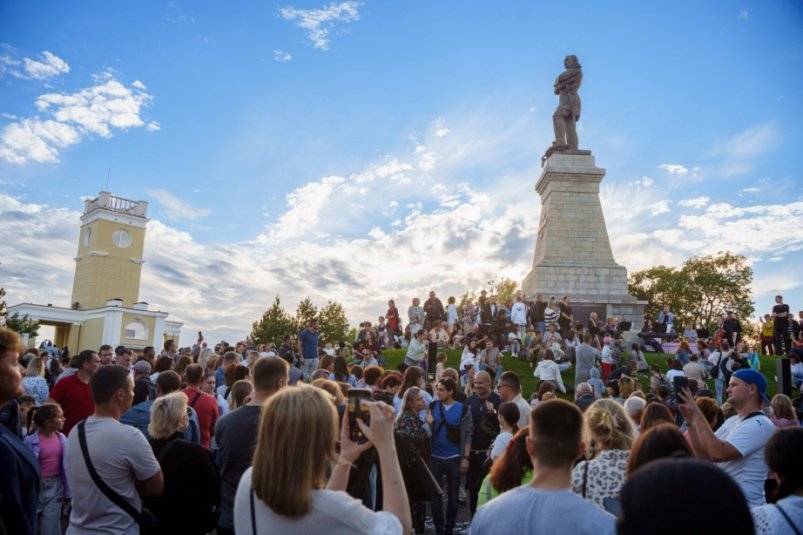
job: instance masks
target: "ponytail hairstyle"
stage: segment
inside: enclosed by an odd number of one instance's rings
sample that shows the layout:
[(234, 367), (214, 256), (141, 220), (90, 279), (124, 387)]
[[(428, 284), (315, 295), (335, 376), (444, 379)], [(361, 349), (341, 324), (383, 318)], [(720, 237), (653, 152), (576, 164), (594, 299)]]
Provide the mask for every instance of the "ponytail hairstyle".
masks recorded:
[(586, 443), (595, 447), (586, 458), (592, 460), (600, 450), (611, 449), (618, 449), (629, 450), (633, 443), (633, 425), (631, 420), (619, 403), (609, 398), (604, 398), (596, 401), (590, 405), (584, 414), (584, 432)]
[(33, 407), (27, 412), (26, 425), (27, 429), (33, 429), (40, 430), (51, 420), (57, 417), (61, 411), (61, 408), (59, 404), (54, 402), (48, 402), (38, 406)]
[(518, 422), (520, 418), (520, 411), (515, 402), (504, 402), (499, 406), (498, 411), (499, 415), (504, 419), (507, 424), (511, 426), (511, 431), (514, 436), (519, 430)]

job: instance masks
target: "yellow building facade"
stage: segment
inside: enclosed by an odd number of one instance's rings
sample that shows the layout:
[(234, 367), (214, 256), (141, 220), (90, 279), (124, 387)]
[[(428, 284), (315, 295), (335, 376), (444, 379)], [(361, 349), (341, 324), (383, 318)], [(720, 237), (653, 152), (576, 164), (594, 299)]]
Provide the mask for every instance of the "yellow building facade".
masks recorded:
[[(72, 354), (85, 349), (95, 349), (104, 344), (142, 349), (147, 346), (162, 347), (166, 339), (179, 340), (182, 323), (167, 320), (168, 312), (149, 310), (147, 303), (139, 300), (139, 292), (147, 222), (147, 202), (130, 200), (115, 196), (108, 192), (100, 192), (98, 197), (85, 201), (81, 224), (70, 308), (24, 303), (8, 308), (10, 314), (27, 315), (43, 324), (55, 326), (54, 344), (60, 347), (67, 346)], [(28, 340), (32, 346), (36, 340)]]

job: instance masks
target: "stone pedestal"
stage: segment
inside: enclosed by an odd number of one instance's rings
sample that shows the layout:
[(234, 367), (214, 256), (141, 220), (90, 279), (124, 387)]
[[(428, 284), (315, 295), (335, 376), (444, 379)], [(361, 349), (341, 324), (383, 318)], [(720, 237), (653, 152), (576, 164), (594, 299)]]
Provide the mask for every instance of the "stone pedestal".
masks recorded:
[(640, 329), (645, 303), (628, 294), (626, 268), (616, 263), (613, 257), (599, 196), (599, 185), (605, 174), (605, 169), (596, 167), (594, 157), (589, 151), (575, 151), (575, 153), (554, 153), (547, 158), (535, 187), (541, 198), (541, 211), (532, 270), (523, 281), (522, 287), (527, 299), (534, 299), (538, 293), (546, 299), (554, 295), (558, 300), (567, 295), (571, 297), (575, 319), (584, 322), (590, 312), (596, 310), (601, 320), (614, 315), (632, 323), (632, 329)]

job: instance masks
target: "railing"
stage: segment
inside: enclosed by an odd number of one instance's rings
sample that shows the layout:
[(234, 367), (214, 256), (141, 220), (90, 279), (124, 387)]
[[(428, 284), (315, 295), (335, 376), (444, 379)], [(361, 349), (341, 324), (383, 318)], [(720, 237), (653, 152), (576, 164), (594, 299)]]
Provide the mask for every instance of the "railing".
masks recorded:
[(136, 216), (145, 217), (148, 203), (144, 201), (136, 201), (115, 196), (107, 192), (101, 192), (97, 198), (85, 201), (85, 213), (88, 213), (96, 209), (101, 208)]

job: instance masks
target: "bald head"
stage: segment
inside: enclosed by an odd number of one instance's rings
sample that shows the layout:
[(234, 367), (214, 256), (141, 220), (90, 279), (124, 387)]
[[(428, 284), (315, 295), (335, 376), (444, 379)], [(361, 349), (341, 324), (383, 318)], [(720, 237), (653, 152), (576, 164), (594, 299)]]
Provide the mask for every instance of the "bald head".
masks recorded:
[(491, 391), (491, 385), (492, 383), (490, 374), (485, 371), (480, 371), (475, 374), (473, 381), (473, 392), (477, 394), (480, 398), (484, 398), (488, 397)]

